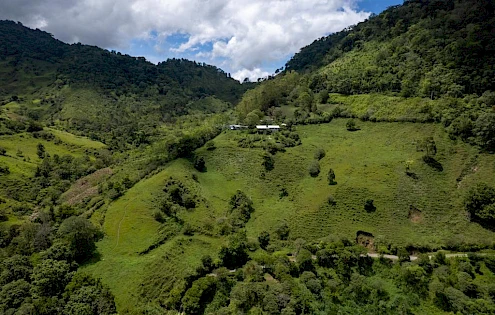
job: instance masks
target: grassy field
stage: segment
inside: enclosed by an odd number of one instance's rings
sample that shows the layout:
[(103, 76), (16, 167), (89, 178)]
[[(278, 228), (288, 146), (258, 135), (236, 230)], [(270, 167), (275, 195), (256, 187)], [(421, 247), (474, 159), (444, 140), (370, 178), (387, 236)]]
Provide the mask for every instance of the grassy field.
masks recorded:
[(31, 133), (22, 133), (14, 135), (8, 135), (0, 136), (0, 147), (6, 148), (6, 154), (0, 157), (0, 164), (9, 167), (10, 171), (9, 177), (15, 177), (20, 175), (25, 176), (32, 176), (37, 166), (41, 161), (37, 154), (37, 146), (40, 142), (45, 148), (46, 152), (52, 156), (56, 154), (60, 156), (67, 154), (77, 156), (82, 156), (86, 149), (97, 149), (106, 147), (102, 143), (85, 138), (79, 137), (65, 132), (57, 131), (53, 129), (46, 129), (63, 141), (58, 143), (52, 140), (50, 141), (38, 138), (34, 138)]
[[(275, 155), (275, 169), (265, 173), (262, 165), (262, 150), (239, 148), (236, 143), (240, 133), (227, 131), (215, 139), (216, 150), (199, 149), (197, 153), (206, 159), (207, 172), (197, 173), (190, 161), (183, 159), (175, 160), (159, 173), (139, 182), (98, 217), (105, 217), (104, 229), (106, 236), (98, 245), (100, 261), (84, 266), (85, 270), (103, 279), (115, 293), (119, 310), (124, 313), (136, 311), (138, 306), (151, 307), (156, 303), (166, 303), (171, 288), (182, 285), (177, 280), (197, 266), (202, 255), (207, 253), (214, 256), (225, 239), (206, 235), (214, 235), (216, 222), (226, 215), (229, 199), (239, 188), (252, 198), (255, 210), (247, 226), (248, 237), (253, 240), (263, 230), (272, 231), (282, 221), (286, 221), (291, 228), (290, 237), (316, 240), (330, 235), (343, 236), (354, 239), (358, 230), (374, 234), (376, 244), (410, 245), (435, 247), (446, 244), (471, 243), (483, 244), (493, 242), (495, 234), (474, 223), (470, 223), (462, 206), (463, 195), (476, 182), (495, 184), (494, 172), (495, 164), (493, 155), (480, 154), (475, 147), (450, 140), (440, 125), (432, 124), (358, 122), (360, 130), (351, 133), (345, 129), (346, 119), (337, 119), (328, 124), (296, 127), (303, 144)], [(182, 220), (203, 234), (188, 237), (178, 234), (147, 254), (138, 254), (158, 241), (166, 227), (155, 221), (152, 216), (165, 181), (171, 176), (183, 182), (200, 200), (196, 209), (180, 213)], [(431, 136), (435, 139), (438, 151), (435, 158), (443, 165), (443, 171), (434, 170), (420, 160), (424, 153), (416, 151), (416, 141)], [(323, 148), (327, 154), (320, 162), (321, 174), (313, 179), (307, 170), (317, 148)], [(329, 186), (326, 176), (330, 167), (335, 171), (337, 185)], [(369, 213), (364, 210), (365, 199), (373, 199), (377, 211)], [(406, 161), (410, 166), (410, 170), (416, 174), (416, 180), (405, 174)], [(332, 194), (337, 205), (329, 206), (326, 199)], [(288, 190), (289, 196), (280, 199), (281, 188)]]

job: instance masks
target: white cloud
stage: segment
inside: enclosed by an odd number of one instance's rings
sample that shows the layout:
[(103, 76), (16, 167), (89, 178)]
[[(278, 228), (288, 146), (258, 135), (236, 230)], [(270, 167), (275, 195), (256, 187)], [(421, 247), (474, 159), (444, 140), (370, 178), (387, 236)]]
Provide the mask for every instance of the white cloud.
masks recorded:
[[(84, 43), (107, 47), (125, 48), (133, 38), (161, 41), (171, 34), (180, 33), (190, 35), (187, 42), (172, 48), (172, 53), (179, 54), (195, 51), (204, 44), (211, 44), (212, 50), (198, 52), (218, 65), (219, 61), (232, 72), (246, 74), (265, 74), (261, 68), (268, 63), (286, 58), (314, 40), (329, 33), (337, 31), (366, 19), (370, 14), (363, 12), (358, 12), (353, 9), (357, 0), (44, 0), (0, 0), (0, 18), (18, 20), (30, 26), (39, 27), (53, 34), (61, 40), (69, 42), (80, 41)], [(159, 36), (150, 36), (150, 31), (155, 31)]]
[(239, 70), (232, 74), (232, 77), (241, 82), (243, 82), (245, 78), (248, 78), (251, 82), (255, 82), (258, 78), (264, 78), (270, 75), (270, 72), (264, 71), (260, 68), (256, 68), (251, 70), (245, 68), (240, 70)]

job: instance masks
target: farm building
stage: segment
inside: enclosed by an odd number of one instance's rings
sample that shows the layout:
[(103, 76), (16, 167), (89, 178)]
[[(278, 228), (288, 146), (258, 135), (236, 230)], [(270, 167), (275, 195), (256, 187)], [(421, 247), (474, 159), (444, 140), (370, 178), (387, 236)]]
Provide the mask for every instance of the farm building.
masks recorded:
[(278, 131), (280, 130), (280, 126), (278, 125), (257, 125), (256, 128), (259, 131), (272, 131), (270, 132)]

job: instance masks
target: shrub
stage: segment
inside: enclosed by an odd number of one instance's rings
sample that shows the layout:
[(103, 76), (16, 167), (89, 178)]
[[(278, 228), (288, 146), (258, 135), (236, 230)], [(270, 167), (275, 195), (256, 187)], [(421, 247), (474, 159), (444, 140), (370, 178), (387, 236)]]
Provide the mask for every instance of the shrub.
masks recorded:
[(443, 167), (442, 164), (432, 157), (428, 155), (424, 155), (423, 158), (422, 158), (425, 163), (426, 164), (432, 168), (438, 171), (443, 171)]
[(336, 205), (336, 201), (334, 197), (331, 195), (330, 194), (327, 198), (327, 202), (330, 206), (334, 206)]
[(266, 171), (270, 171), (274, 169), (275, 159), (274, 161), (273, 155), (268, 152), (265, 152), (263, 155), (263, 160), (262, 164), (264, 167)]
[(6, 175), (10, 174), (10, 170), (8, 166), (0, 166), (0, 175)]
[(353, 131), (357, 130), (357, 126), (355, 120), (353, 119), (351, 119), (347, 121), (346, 126), (347, 130), (349, 131)]
[(309, 174), (313, 177), (317, 177), (319, 175), (320, 171), (320, 166), (318, 161), (315, 160), (310, 164), (309, 169)]
[(7, 151), (4, 147), (0, 147), (0, 155), (5, 156)]
[(335, 180), (336, 177), (334, 172), (333, 169), (329, 169), (328, 175), (328, 179), (329, 185), (335, 185), (338, 183)]
[(155, 220), (161, 223), (163, 223), (165, 220), (164, 214), (160, 210), (156, 210), (153, 212), (153, 216)]
[(320, 148), (318, 148), (315, 153), (314, 156), (314, 157), (316, 160), (320, 160), (325, 157), (326, 153), (325, 153), (324, 149)]
[(376, 207), (374, 205), (374, 201), (372, 199), (368, 199), (365, 201), (364, 208), (367, 212), (372, 212), (376, 211)]
[(210, 141), (206, 143), (206, 149), (210, 151), (215, 150), (216, 148), (215, 143), (212, 141)]
[(202, 157), (196, 157), (194, 163), (194, 168), (201, 172), (205, 172), (206, 171), (206, 167), (204, 158)]
[(286, 188), (282, 188), (279, 195), (280, 199), (281, 199), (288, 196), (289, 195), (287, 190)]
[(37, 154), (40, 159), (43, 159), (45, 155), (45, 148), (43, 144), (42, 143), (38, 143), (37, 146)]

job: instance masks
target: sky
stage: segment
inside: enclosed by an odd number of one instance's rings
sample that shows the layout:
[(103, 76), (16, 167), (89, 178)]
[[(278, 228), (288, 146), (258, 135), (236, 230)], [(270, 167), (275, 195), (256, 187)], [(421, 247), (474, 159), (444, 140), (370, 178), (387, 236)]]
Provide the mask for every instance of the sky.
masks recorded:
[(151, 62), (156, 63), (171, 58), (185, 58), (214, 65), (241, 81), (246, 77), (252, 80), (272, 74), (286, 63), (296, 52), (316, 39), (338, 31), (367, 19), (371, 13), (379, 13), (391, 5), (401, 4), (403, 0), (0, 0), (0, 19), (19, 21), (28, 27), (37, 28), (53, 34), (55, 38), (68, 43), (79, 42), (121, 52), (133, 56), (143, 56)]

